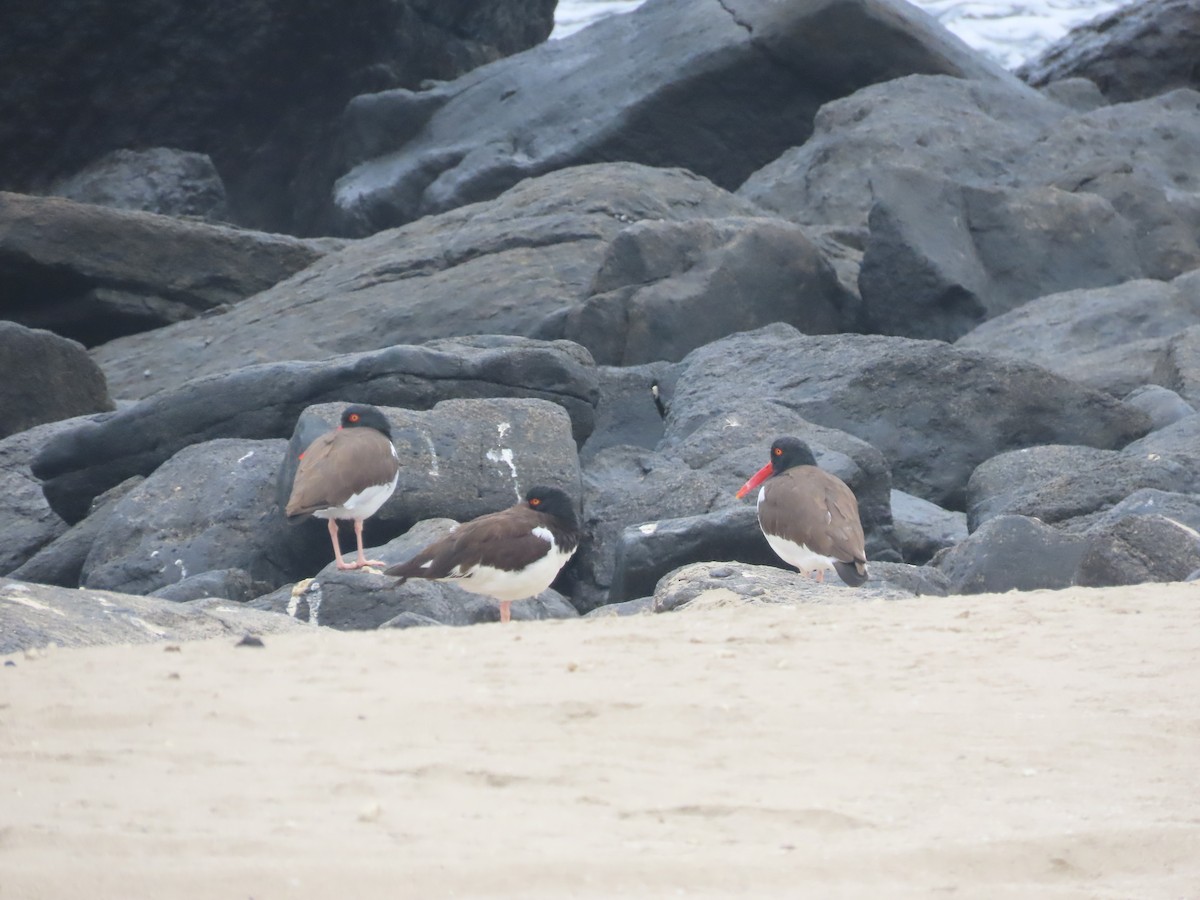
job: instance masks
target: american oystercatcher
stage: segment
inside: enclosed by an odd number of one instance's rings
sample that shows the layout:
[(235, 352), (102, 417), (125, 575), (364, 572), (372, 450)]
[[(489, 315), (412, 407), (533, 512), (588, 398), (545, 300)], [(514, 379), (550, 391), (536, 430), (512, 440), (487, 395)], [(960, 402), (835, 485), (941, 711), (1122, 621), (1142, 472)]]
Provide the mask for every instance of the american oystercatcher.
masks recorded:
[(500, 511), (484, 515), (458, 526), (405, 562), (388, 568), (384, 574), (398, 576), (401, 584), (410, 577), (450, 582), (470, 592), (487, 595), (500, 601), (500, 622), (509, 622), (511, 602), (535, 596), (548, 588), (561, 569), (579, 546), (580, 533), (572, 501), (564, 491), (548, 487), (533, 487), (527, 493), (524, 501)]
[[(294, 523), (312, 516), (327, 519), (337, 567), (344, 570), (386, 563), (367, 559), (363, 546), (363, 521), (378, 511), (395, 490), (399, 474), (399, 462), (387, 420), (376, 407), (365, 405), (350, 405), (343, 411), (339, 427), (316, 438), (302, 453), (286, 509), (288, 521)], [(338, 538), (338, 519), (352, 519), (357, 541), (357, 558), (352, 564), (343, 561)]]
[(804, 573), (817, 572), (817, 581), (823, 581), (826, 569), (833, 568), (847, 585), (857, 587), (868, 579), (865, 540), (856, 499), (850, 488), (836, 476), (819, 468), (808, 444), (794, 437), (781, 437), (771, 445), (769, 463), (753, 475), (735, 494), (739, 499), (761, 484), (756, 502), (760, 526), (770, 546), (778, 556)]

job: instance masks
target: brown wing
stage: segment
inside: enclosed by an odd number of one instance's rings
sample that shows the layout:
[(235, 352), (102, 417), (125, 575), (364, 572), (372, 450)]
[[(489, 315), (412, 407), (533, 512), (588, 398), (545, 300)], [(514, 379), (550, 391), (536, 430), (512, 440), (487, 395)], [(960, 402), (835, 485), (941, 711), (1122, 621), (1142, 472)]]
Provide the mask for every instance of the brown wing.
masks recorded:
[(851, 489), (834, 475), (812, 466), (797, 466), (771, 478), (766, 500), (759, 508), (760, 520), (764, 529), (806, 546), (816, 553), (849, 563), (865, 561), (865, 539), (860, 520), (857, 501)]
[(341, 506), (350, 497), (369, 487), (390, 483), (398, 471), (398, 463), (388, 438), (372, 428), (352, 428), (328, 432), (318, 437), (303, 453), (286, 509), (288, 518), (304, 517), (322, 509)]
[(524, 568), (546, 554), (549, 545), (545, 540), (533, 534), (533, 529), (542, 526), (551, 531), (560, 547), (568, 549), (563, 538), (553, 517), (541, 514), (520, 503), (510, 508), (476, 518), (462, 525), (418, 553), (408, 561), (388, 568), (386, 574), (395, 576), (437, 579), (450, 577), (456, 566), (461, 573), (479, 564), (506, 571), (514, 571)]

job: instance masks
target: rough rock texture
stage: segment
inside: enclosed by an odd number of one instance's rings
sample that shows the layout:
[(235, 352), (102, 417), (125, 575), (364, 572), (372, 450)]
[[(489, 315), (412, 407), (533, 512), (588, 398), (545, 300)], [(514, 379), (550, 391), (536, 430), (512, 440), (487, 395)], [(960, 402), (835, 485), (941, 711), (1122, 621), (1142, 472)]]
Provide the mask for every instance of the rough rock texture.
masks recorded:
[(224, 638), (233, 642), (245, 634), (268, 635), (306, 627), (287, 617), (233, 605), (223, 600), (203, 600), (192, 603), (177, 603), (162, 599), (91, 590), (67, 589), (0, 579), (0, 655), (50, 646), (68, 647)]
[(207, 154), (157, 147), (142, 151), (117, 150), (102, 157), (75, 174), (55, 182), (48, 194), (79, 202), (123, 209), (138, 210), (174, 216), (195, 216), (211, 221), (224, 221), (228, 217), (225, 186)]
[(43, 330), (27, 328), (16, 323), (0, 320), (0, 424), (0, 439), (42, 424), (113, 409), (104, 374), (77, 342)]
[(223, 375), (199, 380), (114, 413), (103, 421), (85, 424), (48, 442), (32, 465), (52, 507), (70, 523), (84, 516), (93, 497), (133, 474), (148, 474), (182, 447), (218, 438), (259, 439), (290, 436), (302, 410), (319, 402), (361, 402), (425, 410), (444, 399), (510, 396), (540, 398), (561, 404), (571, 417), (574, 439), (582, 442), (590, 431), (595, 400), (594, 368), (586, 354), (574, 344), (495, 338), (422, 347), (397, 346), (375, 352), (335, 357), (325, 361), (248, 366)]
[(952, 593), (984, 593), (1017, 590), (1060, 589), (1075, 584), (1076, 569), (1085, 549), (1086, 538), (1054, 528), (1034, 518), (1016, 515), (1003, 515), (988, 520), (965, 540), (935, 557), (932, 564), (946, 575)]
[(1200, 272), (1190, 272), (1168, 282), (1135, 280), (1109, 287), (1055, 293), (1036, 299), (983, 323), (957, 340), (957, 346), (1037, 363), (1068, 378), (1120, 396), (1153, 381), (1156, 367), (1166, 350), (1169, 338), (1192, 326), (1200, 325)]
[(1085, 549), (1079, 564), (1077, 583), (1086, 586), (1122, 585), (1155, 582), (1183, 581), (1200, 566), (1200, 533), (1169, 518), (1157, 515), (1132, 515), (1091, 529), (1086, 535)]
[(31, 473), (31, 461), (44, 442), (57, 431), (71, 427), (69, 423), (52, 423), (33, 428), (0, 440), (0, 517), (4, 538), (0, 543), (0, 575), (7, 574), (22, 565), (27, 559), (67, 530), (67, 524), (48, 506), (39, 482)]
[(1111, 103), (1151, 97), (1176, 88), (1200, 89), (1200, 71), (1195, 64), (1200, 55), (1200, 6), (1193, 0), (1139, 0), (1074, 28), (1067, 35), (1016, 70), (1016, 74), (1034, 86), (1049, 85), (1066, 78), (1083, 77), (1095, 83)]
[(749, 330), (780, 320), (811, 334), (859, 330), (858, 298), (842, 287), (832, 266), (802, 227), (773, 218), (728, 218), (679, 222), (643, 222), (628, 227), (611, 242), (596, 274), (588, 297), (568, 314), (562, 336), (586, 346), (600, 365), (631, 366), (658, 360), (677, 361), (694, 348), (734, 332)]
[(1060, 527), (1078, 533), (1091, 530), (1106, 531), (1119, 520), (1133, 516), (1161, 516), (1175, 521), (1194, 530), (1200, 531), (1200, 493), (1185, 493), (1164, 491), (1152, 488), (1145, 488), (1134, 491), (1112, 507), (1091, 515), (1078, 517), (1063, 523)]
[(914, 592), (886, 584), (869, 582), (858, 588), (850, 588), (836, 580), (822, 583), (781, 569), (721, 561), (697, 563), (674, 571), (660, 581), (653, 595), (654, 612), (699, 611), (729, 605), (832, 603), (844, 604), (875, 600), (893, 600), (911, 598)]
[(274, 475), (286, 448), (282, 440), (256, 441), (230, 439), (211, 441), (185, 448), (162, 465), (116, 504), (90, 550), (82, 570), (83, 587), (129, 593), (147, 593), (199, 573), (232, 568), (244, 569), (254, 578), (274, 586), (286, 582), (307, 554), (274, 501)]
[(780, 324), (720, 340), (695, 351), (682, 362), (668, 420), (670, 430), (684, 436), (708, 421), (719, 421), (751, 399), (766, 397), (821, 425), (845, 431), (875, 446), (891, 463), (894, 486), (948, 508), (963, 508), (968, 477), (979, 463), (1005, 450), (1042, 443), (1070, 443), (1106, 448), (1119, 447), (1149, 430), (1148, 416), (1107, 395), (1092, 391), (1039, 367), (959, 349), (939, 342), (857, 335), (806, 336)]
[(955, 545), (968, 536), (966, 513), (949, 511), (913, 495), (897, 490), (891, 490), (891, 506), (895, 535), (905, 562), (914, 565), (921, 565), (928, 562), (939, 551)]
[(654, 363), (643, 366), (623, 367), (597, 366), (599, 398), (595, 414), (595, 427), (580, 451), (582, 461), (586, 462), (598, 452), (610, 446), (625, 445), (654, 449), (664, 436), (666, 408), (673, 389), (676, 366), (664, 363)]
[(1131, 226), (1104, 198), (1091, 194), (1073, 194), (1053, 188), (981, 188), (962, 185), (923, 170), (897, 168), (885, 171), (873, 182), (877, 198), (868, 218), (870, 230), (859, 277), (866, 331), (952, 341), (984, 321), (1044, 295), (1074, 288), (1097, 287), (1129, 281), (1143, 274)]
[[(579, 460), (569, 416), (559, 404), (535, 399), (492, 398), (442, 401), (427, 411), (380, 407), (391, 426), (393, 443), (401, 462), (396, 491), (367, 524), (368, 539), (384, 534), (390, 537), (404, 532), (419, 521), (438, 517), (463, 521), (522, 502), (527, 491), (536, 484), (560, 487), (579, 504), (582, 494)], [(310, 407), (301, 414), (279, 471), (277, 497), (279, 508), (285, 507), (300, 452), (315, 435), (336, 427), (345, 403), (329, 403)], [(325, 540), (321, 563), (332, 556), (324, 522), (316, 519), (297, 527)], [(311, 567), (302, 574), (312, 575)]]
[(247, 231), (142, 212), (112, 209), (56, 198), (0, 193), (0, 314), (30, 326), (44, 327), (92, 346), (115, 337), (216, 311), (265, 289), (309, 265), (327, 250), (323, 243)]
[(196, 319), (145, 334), (114, 341), (94, 351), (117, 397), (142, 397), (198, 377), (254, 362), (310, 359), (459, 335), (496, 334), (560, 337), (565, 312), (588, 295), (592, 279), (611, 242), (628, 226), (647, 220), (685, 221), (689, 219), (756, 214), (752, 205), (691, 174), (612, 163), (565, 171), (525, 182), (494, 201), (460, 209), (354, 243), (218, 317)]
[(322, 176), (321, 149), (347, 100), (360, 92), (417, 86), (426, 78), (450, 79), (484, 62), (544, 41), (553, 24), (554, 0), (357, 0), (351, 5), (333, 2), (290, 3), (277, 0), (225, 0), (199, 5), (170, 0), (139, 0), (114, 7), (72, 1), (46, 7), (35, 0), (14, 0), (0, 10), (0, 189), (31, 190), (78, 169), (111, 150), (131, 147), (168, 146), (210, 154), (225, 180), (235, 220), (256, 227), (289, 231), (330, 176)]
[(1150, 417), (1152, 426), (1155, 431), (1168, 427), (1183, 419), (1197, 414), (1195, 408), (1173, 391), (1157, 385), (1144, 385), (1135, 389), (1123, 398), (1126, 403), (1142, 410)]
[[(958, 186), (988, 189), (1056, 189), (1098, 195), (1132, 225), (1129, 242), (1147, 276), (1166, 280), (1200, 265), (1200, 174), (1193, 162), (1200, 154), (1200, 93), (1184, 89), (1149, 100), (1075, 113), (1043, 97), (1011, 91), (1007, 86), (940, 77), (915, 76), (864, 89), (821, 110), (813, 139), (787, 152), (749, 178), (738, 194), (801, 224), (864, 225), (876, 200), (876, 189), (893, 169), (908, 168), (933, 173)], [(1024, 260), (1014, 252), (1010, 265), (1018, 271)], [(989, 252), (1000, 253), (1002, 239)], [(952, 259), (942, 258), (942, 266), (952, 266)]]
[(1155, 366), (1153, 377), (1154, 382), (1173, 390), (1194, 407), (1200, 406), (1200, 324), (1181, 331), (1168, 340)]
[(629, 14), (609, 17), (582, 32), (481, 69), (422, 95), (400, 90), (354, 100), (347, 113), (346, 128), (355, 135), (361, 162), (336, 183), (335, 233), (362, 235), (499, 194), (519, 180), (567, 166), (621, 158), (654, 166), (682, 166), (732, 190), (751, 172), (809, 137), (815, 112), (824, 103), (870, 84), (921, 71), (1005, 83), (1014, 91), (1029, 90), (908, 5), (890, 0), (802, 0), (785, 4), (761, 0), (651, 0)]
[(1000, 454), (982, 463), (972, 475), (967, 487), (968, 525), (973, 532), (991, 518), (1003, 515), (1034, 516), (1050, 524), (1107, 509), (1139, 489), (1148, 488), (1177, 492), (1200, 492), (1200, 459), (1169, 455), (1128, 453), (1077, 446), (1043, 445)]
[(1189, 416), (1163, 428), (1154, 431), (1125, 447), (1125, 453), (1135, 454), (1167, 453), (1182, 456), (1200, 457), (1200, 417)]
[(240, 603), (244, 603), (261, 595), (272, 588), (270, 584), (255, 580), (245, 569), (230, 568), (212, 570), (189, 576), (184, 579), (154, 590), (148, 595), (177, 602), (184, 602), (208, 598), (218, 598)]

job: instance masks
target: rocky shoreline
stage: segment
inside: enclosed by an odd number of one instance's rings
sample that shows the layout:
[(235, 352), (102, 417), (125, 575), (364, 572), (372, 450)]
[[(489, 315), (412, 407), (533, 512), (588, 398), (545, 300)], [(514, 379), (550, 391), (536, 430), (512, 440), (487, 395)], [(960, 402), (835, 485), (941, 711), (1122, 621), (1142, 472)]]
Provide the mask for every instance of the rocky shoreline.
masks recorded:
[[(1184, 580), (1200, 567), (1200, 83), (1173, 61), (1196, 58), (1200, 5), (1148, 0), (1079, 30), (1013, 75), (902, 2), (803, 4), (656, 1), (547, 44), (554, 4), (509, 0), (450, 23), (399, 17), (393, 32), (424, 51), (397, 68), (386, 54), (353, 57), (363, 35), (338, 32), (353, 72), (315, 87), (303, 111), (277, 96), (274, 116), (230, 100), (247, 81), (185, 96), (167, 122), (130, 103), (86, 134), (62, 87), (27, 77), (43, 118), (0, 117), (38, 140), (9, 141), (0, 204), (2, 498), (6, 537), (0, 560), (0, 654), (42, 645), (128, 641), (130, 633), (212, 634), (212, 610), (255, 631), (269, 618), (353, 629), (494, 621), (496, 607), (443, 584), (402, 585), (374, 572), (336, 572), (321, 523), (289, 528), (280, 510), (298, 449), (350, 402), (374, 403), (388, 415), (402, 463), (399, 488), (366, 529), (374, 557), (399, 563), (446, 519), (461, 521), (508, 505), (534, 482), (561, 486), (577, 500), (588, 539), (550, 591), (513, 609), (515, 619), (671, 611), (716, 585), (747, 599), (787, 578), (801, 603)], [(758, 532), (752, 506), (732, 496), (779, 434), (800, 435), (859, 498), (873, 578), (863, 589), (810, 585), (783, 571)], [(185, 36), (188, 48), (158, 86), (170, 97), (193, 65), (251, 78), (266, 46), (275, 80), (302, 66), (287, 35), (250, 31), (214, 54), (235, 23), (217, 18)], [(143, 76), (175, 4), (162, 0), (156, 27), (135, 28), (93, 89), (113, 93)], [(80, 14), (68, 28), (94, 36), (112, 26)], [(22, 100), (12, 86), (0, 92), (1, 110)], [(119, 165), (81, 168), (119, 150)]]

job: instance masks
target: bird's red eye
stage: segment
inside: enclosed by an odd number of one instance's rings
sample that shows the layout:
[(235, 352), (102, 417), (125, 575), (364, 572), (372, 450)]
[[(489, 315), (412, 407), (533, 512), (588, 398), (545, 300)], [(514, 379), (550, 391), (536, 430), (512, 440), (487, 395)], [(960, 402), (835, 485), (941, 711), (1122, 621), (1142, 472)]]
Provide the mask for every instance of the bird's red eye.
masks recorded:
[(537, 506), (541, 504), (541, 498), (531, 498), (529, 502), (531, 506)]
[(772, 452), (776, 456), (781, 456), (782, 454), (782, 449), (780, 448), (774, 448)]
[(348, 421), (355, 422), (359, 421), (360, 417), (358, 413), (353, 413), (348, 416)]

